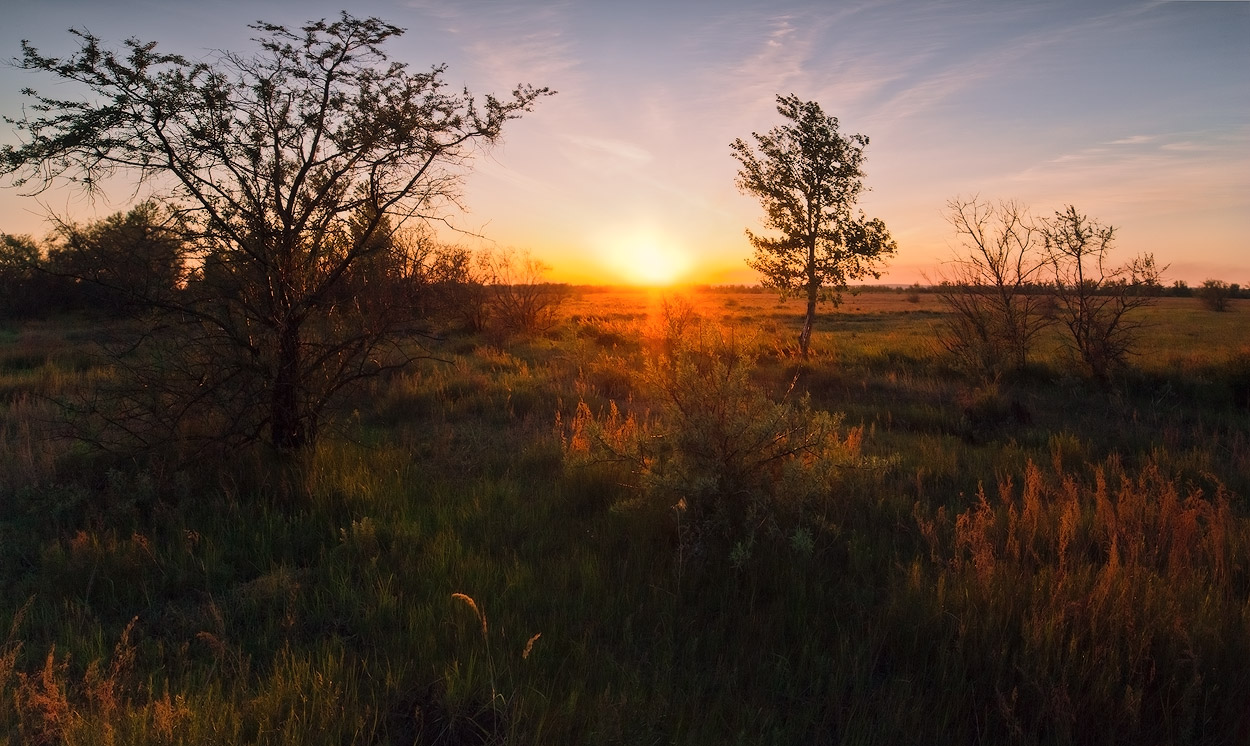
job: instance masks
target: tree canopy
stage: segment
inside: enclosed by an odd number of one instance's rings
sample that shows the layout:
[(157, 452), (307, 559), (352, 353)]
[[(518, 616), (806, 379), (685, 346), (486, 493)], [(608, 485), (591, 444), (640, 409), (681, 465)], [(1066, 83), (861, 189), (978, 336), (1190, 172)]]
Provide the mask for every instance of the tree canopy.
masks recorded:
[(827, 116), (817, 102), (803, 101), (794, 95), (777, 97), (777, 110), (788, 122), (763, 134), (753, 133), (754, 145), (737, 138), (730, 146), (740, 165), (736, 183), (741, 192), (758, 198), (765, 211), (764, 225), (780, 236), (759, 235), (746, 231), (756, 255), (747, 263), (761, 274), (764, 285), (786, 292), (805, 291), (808, 311), (800, 338), (801, 354), (807, 355), (816, 305), (822, 295), (837, 301), (848, 281), (868, 276), (880, 277), (875, 267), (897, 249), (883, 222), (855, 211), (855, 204), (864, 187), (862, 165), (868, 138), (862, 134), (842, 135), (837, 117)]
[(92, 33), (74, 30), (80, 48), (67, 58), (49, 57), (24, 41), (19, 67), (75, 83), (90, 94), (82, 99), (52, 98), (27, 88), (30, 114), (13, 122), (25, 142), (0, 149), (0, 171), (33, 193), (65, 178), (90, 191), (114, 174), (136, 178), (178, 215), (189, 243), (188, 265), (198, 269), (179, 296), (153, 303), (195, 327), (184, 331), (201, 360), (181, 360), (190, 380), (220, 382), (219, 397), (196, 393), (197, 401), (227, 406), (223, 421), (246, 423), (243, 430), (256, 436), (263, 431), (278, 450), (293, 450), (313, 442), (325, 406), (345, 385), (390, 366), (404, 319), (373, 309), (363, 314), (354, 295), (342, 292), (346, 280), (375, 256), (392, 250), (394, 234), (408, 221), (444, 220), (459, 204), (459, 181), (477, 147), (498, 141), (505, 123), (527, 111), (550, 90), (520, 84), (504, 99), (449, 90), (442, 65), (418, 72), (388, 58), (383, 46), (404, 30), (376, 18), (358, 19), (344, 13), (336, 21), (316, 20), (296, 29), (269, 23), (255, 23), (257, 49), (249, 54), (223, 52), (204, 62), (159, 51), (156, 43), (127, 39), (121, 51), (108, 50)]

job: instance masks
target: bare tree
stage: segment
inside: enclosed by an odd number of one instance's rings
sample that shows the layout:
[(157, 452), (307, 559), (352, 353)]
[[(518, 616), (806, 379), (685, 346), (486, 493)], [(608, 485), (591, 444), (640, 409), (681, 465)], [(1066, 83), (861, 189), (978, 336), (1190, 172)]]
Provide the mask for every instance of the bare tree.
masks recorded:
[(1058, 317), (1068, 332), (1066, 339), (1070, 348), (1091, 375), (1105, 383), (1113, 372), (1124, 366), (1141, 329), (1142, 321), (1133, 312), (1154, 302), (1162, 269), (1157, 267), (1152, 254), (1144, 254), (1123, 265), (1112, 266), (1110, 256), (1116, 229), (1088, 218), (1071, 205), (1043, 224), (1043, 237), (1053, 271)]
[(763, 276), (763, 284), (783, 291), (804, 291), (807, 302), (805, 320), (799, 339), (802, 357), (807, 357), (817, 302), (824, 296), (837, 303), (848, 281), (866, 276), (879, 277), (874, 265), (896, 252), (896, 246), (883, 222), (854, 212), (854, 206), (863, 187), (862, 154), (869, 141), (865, 135), (841, 135), (837, 117), (826, 116), (818, 103), (801, 101), (797, 96), (777, 96), (777, 111), (790, 122), (763, 134), (753, 133), (755, 147), (738, 138), (731, 145), (734, 157), (741, 163), (736, 184), (741, 191), (758, 198), (765, 210), (765, 226), (781, 233), (780, 237), (759, 236), (746, 231), (756, 255), (747, 263)]
[(527, 252), (504, 249), (480, 255), (480, 276), (487, 290), (487, 305), (486, 312), (500, 331), (509, 334), (534, 334), (551, 328), (556, 322), (558, 309), (568, 294), (567, 286), (547, 282), (546, 275), (550, 267)]
[(256, 23), (258, 50), (249, 55), (225, 52), (204, 63), (156, 51), (156, 44), (129, 39), (120, 53), (104, 48), (93, 34), (74, 30), (81, 48), (65, 60), (43, 55), (25, 41), (19, 67), (75, 83), (95, 100), (55, 99), (30, 91), (33, 113), (14, 122), (27, 142), (0, 150), (0, 171), (38, 191), (63, 176), (93, 190), (101, 179), (120, 172), (150, 183), (185, 220), (192, 245), (190, 264), (200, 272), (177, 299), (155, 304), (166, 313), (146, 340), (159, 340), (147, 356), (186, 385), (168, 389), (166, 402), (146, 403), (135, 397), (129, 405), (196, 414), (200, 425), (218, 421), (243, 438), (264, 437), (280, 452), (297, 450), (314, 442), (327, 407), (349, 385), (411, 358), (403, 342), (413, 325), (405, 313), (346, 288), (363, 267), (391, 250), (393, 232), (408, 222), (442, 219), (458, 205), (458, 181), (476, 147), (498, 141), (505, 123), (529, 110), (549, 90), (519, 85), (506, 100), (448, 91), (442, 65), (419, 73), (389, 59), (382, 47), (404, 30), (375, 18), (357, 19), (345, 13), (336, 21), (313, 21), (298, 29)]
[(947, 215), (959, 239), (959, 248), (940, 274), (939, 297), (951, 311), (941, 343), (968, 366), (990, 375), (1025, 367), (1037, 337), (1053, 320), (1046, 311), (1051, 301), (1049, 292), (1041, 292), (1049, 262), (1040, 231), (1023, 206), (1011, 201), (992, 203), (973, 198), (949, 200)]

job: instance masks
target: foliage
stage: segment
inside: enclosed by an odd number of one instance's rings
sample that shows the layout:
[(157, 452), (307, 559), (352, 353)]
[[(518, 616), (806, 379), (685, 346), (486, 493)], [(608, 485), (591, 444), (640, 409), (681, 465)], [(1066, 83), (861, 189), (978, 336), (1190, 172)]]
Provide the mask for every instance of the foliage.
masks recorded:
[[(1225, 668), (1220, 658), (1227, 630), (1248, 620), (1236, 589), (1250, 570), (1236, 548), (1247, 538), (1244, 519), (1235, 518), (1229, 495), (1218, 481), (1209, 492), (1193, 485), (1183, 487), (1150, 462), (1135, 474), (1114, 461), (1096, 469), (1088, 482), (1056, 465), (1050, 474), (1030, 461), (1018, 481), (1012, 474), (1000, 478), (995, 499), (978, 489), (977, 502), (951, 519), (941, 510), (930, 519), (918, 504), (916, 518), (932, 559), (912, 567), (911, 592), (935, 597), (962, 628), (949, 638), (992, 680), (1004, 725), (1025, 742), (1102, 742), (1168, 737), (1149, 733), (1151, 721), (1201, 742), (1221, 740), (1212, 721), (1231, 723), (1233, 703), (1204, 687), (1204, 678)], [(995, 644), (1001, 645), (997, 662), (984, 655)]]
[(730, 146), (740, 165), (736, 183), (741, 192), (757, 197), (765, 210), (765, 226), (782, 234), (778, 238), (746, 233), (756, 252), (748, 264), (761, 274), (765, 285), (785, 291), (803, 291), (807, 300), (805, 323), (799, 339), (803, 357), (807, 357), (817, 301), (827, 291), (836, 303), (848, 281), (868, 276), (880, 277), (874, 267), (897, 250), (883, 222), (852, 211), (863, 186), (862, 160), (868, 137), (858, 134), (846, 136), (840, 134), (838, 118), (825, 115), (818, 102), (805, 102), (794, 95), (777, 97), (777, 110), (789, 123), (775, 127), (765, 134), (753, 133), (754, 146), (738, 138)]
[(1221, 280), (1209, 279), (1204, 281), (1198, 292), (1204, 303), (1210, 310), (1219, 312), (1228, 311), (1229, 299), (1235, 295), (1235, 290), (1227, 283)]
[[(1142, 343), (1163, 352), (1139, 359), (1112, 397), (1070, 379), (1057, 328), (1048, 329), (1032, 363), (1042, 374), (1009, 392), (989, 382), (971, 402), (932, 339), (940, 313), (897, 292), (865, 293), (829, 321), (848, 333), (838, 355), (799, 365), (777, 349), (798, 330), (801, 300), (782, 307), (758, 292), (692, 292), (690, 310), (668, 312), (648, 291), (596, 289), (566, 300), (557, 333), (535, 338), (457, 337), (446, 361), (422, 360), (351, 398), (350, 439), (323, 439), (290, 469), (248, 452), (204, 456), (176, 472), (158, 460), (91, 460), (40, 432), (48, 393), (70, 384), (89, 386), (102, 373), (85, 353), (111, 321), (70, 317), (0, 325), (0, 743), (167, 744), (747, 743), (1114, 744), (1195, 746), (1245, 741), (1250, 647), (1250, 438), (1245, 427), (1249, 316), (1210, 313), (1191, 300), (1165, 298), (1143, 315)], [(800, 525), (789, 524), (792, 493), (775, 486), (778, 533), (757, 529), (754, 545), (705, 532), (708, 562), (685, 562), (671, 505), (689, 492), (641, 495), (636, 474), (601, 449), (571, 469), (552, 424), (558, 412), (567, 435), (579, 406), (605, 432), (613, 398), (620, 418), (676, 443), (676, 426), (657, 428), (667, 340), (684, 340), (689, 370), (734, 366), (766, 416), (809, 395), (812, 413), (844, 412), (832, 483), (806, 502)], [(997, 418), (1011, 394), (1029, 407), (1033, 420), (986, 427), (973, 442), (963, 437), (966, 404)]]
[(45, 263), (46, 272), (62, 282), (61, 307), (83, 307), (116, 315), (141, 313), (156, 305), (171, 305), (188, 280), (186, 229), (178, 215), (165, 213), (156, 201), (146, 201), (123, 213), (118, 213), (85, 226), (69, 222), (58, 223)]
[(804, 525), (811, 503), (827, 497), (834, 490), (836, 470), (857, 460), (860, 430), (840, 435), (841, 417), (814, 409), (809, 397), (792, 398), (789, 390), (780, 402), (771, 400), (751, 379), (752, 343), (733, 330), (718, 329), (696, 318), (687, 304), (666, 304), (644, 378), (649, 411), (641, 416), (622, 415), (613, 404), (606, 416), (597, 420), (582, 401), (567, 438), (574, 459), (604, 454), (627, 462), (637, 477), (637, 486), (648, 501), (674, 509), (683, 529), (683, 549), (705, 550), (708, 543), (725, 542), (744, 559), (757, 539), (790, 537)]
[(1115, 228), (1093, 221), (1069, 205), (1064, 211), (1059, 211), (1043, 226), (1043, 236), (1054, 273), (1058, 318), (1069, 333), (1066, 341), (1089, 373), (1105, 383), (1113, 372), (1122, 369), (1139, 335), (1140, 322), (1133, 312), (1154, 302), (1155, 295), (1149, 290), (1159, 286), (1159, 277), (1163, 269), (1156, 266), (1152, 255), (1139, 256), (1122, 266), (1114, 267), (1109, 263)]
[[(33, 114), (14, 122), (28, 141), (0, 151), (3, 172), (38, 190), (65, 176), (91, 190), (112, 173), (132, 175), (169, 195), (166, 200), (188, 227), (192, 265), (204, 268), (178, 300), (156, 305), (173, 313), (150, 338), (160, 343), (149, 355), (192, 386), (169, 387), (159, 403), (178, 412), (205, 408), (219, 413), (218, 424), (245, 423), (232, 431), (246, 438), (264, 436), (280, 451), (294, 451), (314, 442), (327, 408), (345, 387), (411, 359), (395, 342), (414, 331), (406, 314), (375, 314), (362, 297), (341, 291), (353, 271), (387, 250), (393, 232), (409, 221), (439, 219), (456, 204), (458, 175), (478, 143), (496, 142), (505, 122), (528, 110), (549, 90), (520, 85), (508, 99), (447, 93), (442, 65), (421, 73), (389, 60), (382, 47), (403, 30), (375, 18), (357, 19), (344, 13), (336, 22), (316, 21), (294, 30), (267, 22), (257, 24), (259, 50), (250, 55), (224, 52), (205, 62), (156, 51), (156, 44), (127, 39), (124, 52), (108, 51), (90, 32), (74, 31), (81, 48), (67, 59), (46, 56), (24, 41), (20, 67), (78, 84), (97, 97), (86, 101), (51, 98), (28, 90)], [(127, 406), (148, 406), (137, 396)]]
[(1050, 299), (1039, 286), (1049, 265), (1035, 226), (1025, 208), (1014, 202), (989, 203), (974, 198), (966, 200), (954, 199), (947, 203), (948, 217), (961, 241), (957, 256), (943, 270), (937, 295), (951, 311), (941, 341), (944, 347), (967, 367), (981, 374), (991, 376), (1010, 370), (1024, 369), (1039, 336), (1053, 321), (1048, 314)]
[(44, 300), (43, 288), (37, 285), (38, 269), (42, 262), (42, 252), (37, 242), (30, 237), (7, 234), (0, 234), (0, 317), (34, 315)]

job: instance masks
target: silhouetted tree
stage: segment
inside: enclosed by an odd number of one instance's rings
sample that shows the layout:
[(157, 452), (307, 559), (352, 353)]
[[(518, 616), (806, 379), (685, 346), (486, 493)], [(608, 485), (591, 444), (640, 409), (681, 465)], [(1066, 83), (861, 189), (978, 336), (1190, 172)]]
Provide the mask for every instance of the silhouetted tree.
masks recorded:
[(802, 356), (807, 357), (817, 301), (825, 297), (837, 304), (849, 280), (881, 275), (873, 268), (897, 249), (883, 222), (853, 211), (859, 194), (864, 189), (862, 163), (868, 138), (859, 134), (844, 136), (839, 131), (837, 117), (826, 116), (818, 103), (801, 101), (796, 95), (777, 96), (777, 110), (788, 122), (763, 134), (753, 133), (754, 145), (737, 138), (730, 146), (740, 165), (736, 183), (741, 192), (757, 197), (766, 211), (765, 226), (780, 233), (779, 237), (762, 236), (746, 231), (756, 255), (747, 263), (762, 275), (764, 285), (786, 292), (803, 291), (807, 297), (806, 315), (799, 341)]
[(1000, 373), (1009, 368), (1023, 369), (1038, 334), (1054, 321), (1047, 313), (1051, 300), (1048, 294), (1037, 293), (1037, 285), (1045, 281), (1044, 271), (1051, 266), (1039, 230), (1024, 207), (1014, 202), (1006, 201), (995, 204), (973, 199), (948, 201), (948, 217), (960, 239), (956, 257), (943, 270), (938, 295), (952, 312), (941, 343), (968, 365), (988, 374)]
[(64, 299), (70, 305), (115, 313), (130, 313), (148, 309), (154, 304), (169, 304), (186, 280), (186, 262), (187, 246), (184, 240), (185, 228), (177, 214), (164, 213), (155, 201), (147, 201), (131, 209), (84, 226), (62, 221), (56, 228), (55, 239), (49, 249), (44, 269), (60, 281), (64, 291), (74, 296)]
[(1116, 228), (1099, 224), (1078, 212), (1074, 206), (1069, 206), (1044, 224), (1043, 235), (1053, 271), (1058, 318), (1068, 331), (1067, 343), (1089, 373), (1105, 383), (1112, 372), (1124, 365), (1141, 328), (1141, 321), (1130, 314), (1156, 300), (1143, 289), (1158, 285), (1162, 270), (1155, 265), (1153, 255), (1144, 254), (1121, 266), (1110, 265), (1110, 254)]
[(1209, 279), (1204, 281), (1198, 292), (1204, 303), (1210, 310), (1218, 312), (1228, 311), (1228, 302), (1231, 297), (1235, 297), (1236, 291), (1230, 287), (1228, 283), (1220, 280)]
[(27, 316), (36, 314), (46, 309), (46, 293), (38, 271), (42, 263), (42, 253), (38, 243), (29, 236), (22, 235), (0, 234), (0, 316)]
[(95, 95), (95, 100), (49, 98), (30, 90), (34, 113), (14, 122), (27, 142), (0, 150), (0, 170), (38, 191), (62, 176), (93, 190), (101, 179), (120, 171), (153, 184), (181, 214), (194, 241), (192, 263), (203, 269), (179, 299), (161, 306), (172, 313), (162, 329), (159, 368), (166, 371), (162, 401), (126, 403), (131, 411), (216, 413), (216, 420), (240, 439), (266, 437), (279, 452), (300, 449), (314, 441), (327, 406), (347, 385), (411, 358), (399, 341), (411, 328), (389, 315), (374, 316), (360, 293), (341, 292), (353, 272), (387, 251), (386, 235), (407, 222), (440, 218), (456, 206), (459, 178), (476, 145), (496, 142), (506, 121), (528, 111), (548, 89), (519, 85), (506, 100), (448, 91), (442, 65), (419, 73), (389, 59), (382, 47), (404, 30), (375, 18), (357, 19), (345, 13), (336, 21), (316, 20), (296, 30), (268, 23), (256, 23), (258, 51), (248, 55), (224, 52), (205, 62), (157, 51), (156, 44), (127, 39), (123, 53), (105, 49), (93, 34), (74, 30), (81, 48), (67, 59), (45, 56), (24, 41), (21, 69), (46, 73)]
[(486, 316), (498, 331), (505, 334), (533, 334), (547, 330), (555, 324), (557, 310), (568, 294), (566, 286), (548, 282), (545, 277), (550, 267), (528, 253), (507, 249), (484, 254), (479, 257), (479, 275), (486, 290)]

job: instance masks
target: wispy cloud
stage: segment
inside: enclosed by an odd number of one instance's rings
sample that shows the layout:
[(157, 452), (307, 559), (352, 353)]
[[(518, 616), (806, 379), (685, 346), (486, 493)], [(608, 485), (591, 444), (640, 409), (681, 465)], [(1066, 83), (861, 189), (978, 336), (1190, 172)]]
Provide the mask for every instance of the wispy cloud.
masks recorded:
[[(891, 73), (868, 76), (879, 86), (873, 108), (865, 115), (874, 120), (901, 124), (929, 114), (961, 95), (991, 83), (1001, 84), (1033, 73), (1038, 64), (1046, 64), (1047, 55), (1069, 47), (1088, 48), (1109, 34), (1123, 33), (1125, 27), (1146, 10), (1138, 5), (1120, 5), (1104, 11), (1082, 9), (1068, 14), (1056, 15), (1047, 7), (1030, 4), (1006, 4), (989, 7), (964, 3), (947, 3), (910, 14), (910, 23), (897, 25), (904, 37), (887, 46), (885, 51), (875, 56), (881, 68)], [(893, 57), (901, 47), (909, 50), (907, 54)], [(889, 16), (892, 21), (899, 10), (896, 5)]]
[(569, 147), (562, 148), (565, 156), (579, 167), (600, 172), (612, 173), (634, 168), (652, 160), (652, 154), (645, 149), (633, 143), (606, 138), (581, 135), (563, 135), (562, 139)]
[(1070, 201), (1085, 199), (1134, 206), (1139, 209), (1178, 211), (1193, 209), (1233, 208), (1242, 203), (1250, 186), (1250, 127), (1232, 132), (1189, 132), (1131, 136), (1111, 141), (1111, 147), (1093, 146), (1054, 156), (1016, 173), (1009, 180), (1023, 188), (1041, 189), (1062, 194)]
[(575, 54), (567, 17), (571, 4), (564, 0), (515, 4), (468, 0), (456, 4), (427, 0), (409, 0), (408, 6), (442, 25), (446, 33), (455, 39), (474, 66), (491, 79), (511, 84), (521, 82), (545, 83), (567, 78), (580, 67), (580, 60)]

